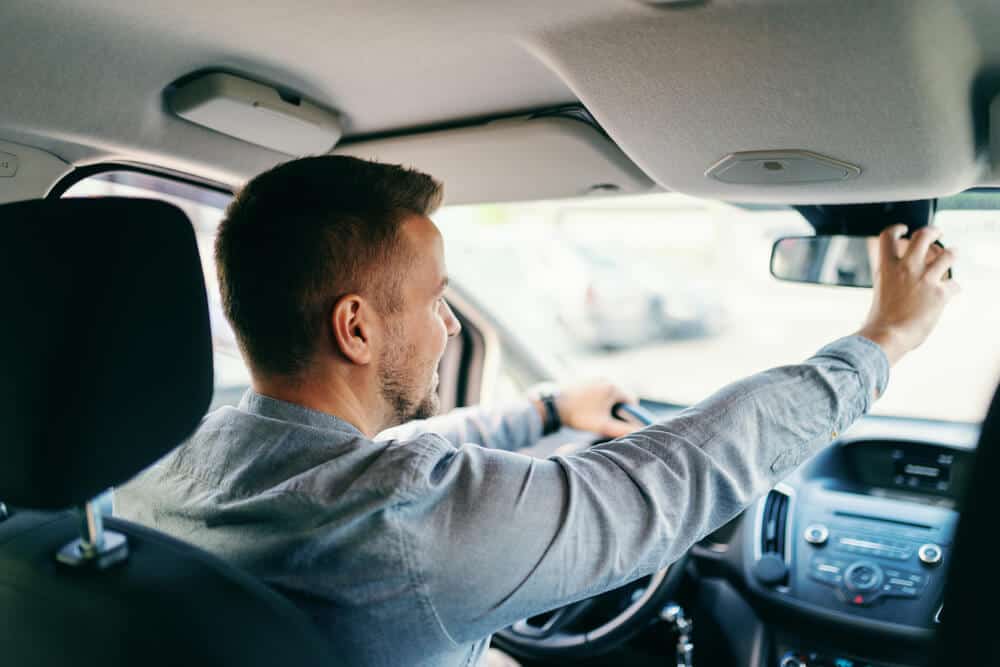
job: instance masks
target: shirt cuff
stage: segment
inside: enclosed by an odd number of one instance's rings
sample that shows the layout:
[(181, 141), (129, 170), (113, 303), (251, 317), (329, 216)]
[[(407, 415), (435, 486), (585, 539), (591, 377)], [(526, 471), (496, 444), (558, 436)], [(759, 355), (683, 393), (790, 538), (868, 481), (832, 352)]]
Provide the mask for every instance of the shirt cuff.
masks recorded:
[(528, 447), (532, 446), (540, 440), (543, 436), (543, 422), (539, 413), (533, 401), (529, 399), (524, 399), (523, 403), (524, 417), (527, 421), (529, 437)]
[(836, 358), (850, 365), (858, 371), (866, 395), (865, 413), (869, 410), (874, 401), (884, 395), (889, 380), (890, 368), (887, 356), (878, 344), (863, 336), (852, 335), (837, 340), (821, 348), (815, 356), (820, 357)]

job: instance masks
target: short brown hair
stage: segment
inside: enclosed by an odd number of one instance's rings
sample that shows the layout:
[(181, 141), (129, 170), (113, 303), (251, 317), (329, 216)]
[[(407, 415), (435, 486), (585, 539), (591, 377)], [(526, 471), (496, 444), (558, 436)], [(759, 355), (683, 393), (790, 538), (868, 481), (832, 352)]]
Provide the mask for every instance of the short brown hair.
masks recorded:
[(219, 228), (214, 251), (224, 309), (251, 368), (258, 373), (294, 376), (309, 365), (336, 301), (348, 293), (367, 295), (386, 314), (400, 307), (401, 265), (408, 261), (399, 241), (399, 222), (409, 214), (430, 215), (441, 204), (442, 185), (427, 175), (398, 165), (383, 164), (344, 156), (319, 156), (289, 161), (251, 179), (232, 201)]

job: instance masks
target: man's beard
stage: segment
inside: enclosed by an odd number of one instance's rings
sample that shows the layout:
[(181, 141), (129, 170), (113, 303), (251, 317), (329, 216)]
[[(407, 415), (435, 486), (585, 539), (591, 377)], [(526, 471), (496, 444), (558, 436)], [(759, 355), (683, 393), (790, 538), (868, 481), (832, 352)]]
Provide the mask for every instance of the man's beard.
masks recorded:
[(412, 345), (404, 349), (397, 347), (391, 347), (385, 350), (380, 359), (379, 377), (380, 389), (383, 398), (392, 411), (392, 422), (386, 428), (417, 419), (424, 419), (438, 414), (440, 400), (433, 386), (425, 388), (422, 395), (419, 386), (419, 369), (406, 368), (405, 361), (413, 358), (415, 351)]

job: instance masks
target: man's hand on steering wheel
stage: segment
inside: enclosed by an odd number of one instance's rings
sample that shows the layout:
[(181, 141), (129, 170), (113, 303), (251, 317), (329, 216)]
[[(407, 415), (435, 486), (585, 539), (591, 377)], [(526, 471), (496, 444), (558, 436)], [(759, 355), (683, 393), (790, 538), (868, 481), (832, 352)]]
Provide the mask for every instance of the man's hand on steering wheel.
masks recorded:
[(606, 438), (618, 438), (635, 431), (637, 426), (612, 416), (612, 407), (619, 403), (636, 403), (638, 398), (616, 385), (607, 381), (594, 381), (560, 389), (555, 401), (563, 426), (578, 430), (592, 432)]

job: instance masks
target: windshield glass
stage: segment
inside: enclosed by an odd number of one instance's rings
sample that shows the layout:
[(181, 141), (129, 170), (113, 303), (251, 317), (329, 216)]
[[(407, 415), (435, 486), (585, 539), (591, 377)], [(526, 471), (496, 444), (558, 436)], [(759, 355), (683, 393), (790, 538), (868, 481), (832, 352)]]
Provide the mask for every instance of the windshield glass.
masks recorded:
[[(694, 403), (733, 380), (764, 369), (805, 359), (825, 343), (858, 330), (870, 306), (871, 290), (795, 284), (777, 281), (768, 273), (771, 244), (780, 236), (812, 234), (812, 227), (791, 208), (727, 205), (669, 193), (633, 197), (447, 208), (434, 216), (445, 237), (448, 270), (454, 281), (491, 312), (506, 331), (548, 363), (558, 379), (599, 376), (613, 378), (646, 398), (683, 405)], [(994, 307), (1000, 274), (1000, 194), (966, 194), (941, 201), (936, 223), (944, 230), (944, 243), (958, 249), (955, 276), (963, 288), (926, 344), (903, 360), (893, 372), (887, 392), (872, 410), (877, 414), (981, 422), (1000, 373), (1000, 309)]]

